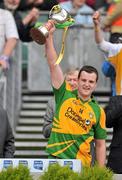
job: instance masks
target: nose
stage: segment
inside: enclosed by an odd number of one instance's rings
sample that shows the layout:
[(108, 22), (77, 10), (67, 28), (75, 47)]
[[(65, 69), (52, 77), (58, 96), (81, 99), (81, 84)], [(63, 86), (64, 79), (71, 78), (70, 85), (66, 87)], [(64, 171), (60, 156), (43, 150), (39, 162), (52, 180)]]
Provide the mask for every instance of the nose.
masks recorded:
[(73, 78), (70, 82), (72, 85), (74, 82)]
[(88, 87), (89, 85), (89, 81), (86, 81), (85, 85)]

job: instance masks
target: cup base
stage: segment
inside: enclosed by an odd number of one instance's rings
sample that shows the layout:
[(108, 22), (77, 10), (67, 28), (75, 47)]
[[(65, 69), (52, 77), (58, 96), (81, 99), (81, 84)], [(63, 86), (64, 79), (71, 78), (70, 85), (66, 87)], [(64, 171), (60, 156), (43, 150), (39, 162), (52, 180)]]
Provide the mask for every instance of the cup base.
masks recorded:
[(32, 38), (36, 43), (41, 44), (39, 45), (45, 44), (46, 40), (46, 37), (44, 35), (39, 29), (35, 28), (31, 28), (30, 33), (30, 34)]

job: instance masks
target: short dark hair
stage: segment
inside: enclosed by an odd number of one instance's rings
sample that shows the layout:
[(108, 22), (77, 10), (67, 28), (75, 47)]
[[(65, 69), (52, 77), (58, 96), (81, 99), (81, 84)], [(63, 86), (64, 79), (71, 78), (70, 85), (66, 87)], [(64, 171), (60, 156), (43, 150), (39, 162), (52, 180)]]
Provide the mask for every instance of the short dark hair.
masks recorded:
[(109, 40), (111, 43), (122, 43), (122, 33), (112, 33)]
[(84, 66), (80, 69), (78, 76), (78, 80), (79, 79), (82, 72), (83, 71), (84, 71), (88, 73), (95, 73), (96, 75), (96, 83), (98, 81), (98, 77), (99, 77), (97, 69), (92, 66), (86, 65)]

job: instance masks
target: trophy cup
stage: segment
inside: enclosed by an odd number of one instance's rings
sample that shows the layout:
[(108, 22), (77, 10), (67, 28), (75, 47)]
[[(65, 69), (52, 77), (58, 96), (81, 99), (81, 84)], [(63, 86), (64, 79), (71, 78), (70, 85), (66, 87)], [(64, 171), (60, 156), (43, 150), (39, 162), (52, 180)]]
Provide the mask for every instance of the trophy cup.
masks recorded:
[(31, 36), (33, 40), (39, 44), (44, 44), (46, 40), (47, 36), (48, 37), (50, 29), (56, 24), (58, 23), (61, 24), (65, 23), (69, 17), (69, 15), (67, 11), (63, 9), (58, 5), (57, 5), (53, 6), (53, 7), (49, 13), (49, 18), (48, 22), (42, 25), (42, 24), (36, 27), (31, 28), (30, 33)]

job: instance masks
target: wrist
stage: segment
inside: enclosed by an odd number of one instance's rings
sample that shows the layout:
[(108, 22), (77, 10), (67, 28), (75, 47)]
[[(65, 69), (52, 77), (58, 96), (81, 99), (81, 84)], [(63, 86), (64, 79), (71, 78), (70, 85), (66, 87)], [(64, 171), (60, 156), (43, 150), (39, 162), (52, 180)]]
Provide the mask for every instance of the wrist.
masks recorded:
[(3, 60), (9, 62), (9, 56), (3, 54), (0, 56), (0, 60)]
[(96, 25), (95, 24), (94, 29), (96, 32), (100, 31), (100, 26)]

